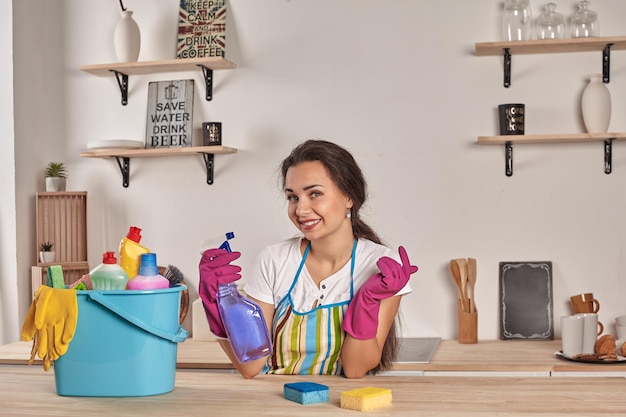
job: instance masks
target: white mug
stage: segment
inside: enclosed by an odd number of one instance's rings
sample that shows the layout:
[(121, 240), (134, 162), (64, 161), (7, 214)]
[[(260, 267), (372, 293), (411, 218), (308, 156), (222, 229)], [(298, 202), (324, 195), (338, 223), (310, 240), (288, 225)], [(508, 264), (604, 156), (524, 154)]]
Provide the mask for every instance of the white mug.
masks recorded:
[(584, 317), (581, 315), (574, 315), (570, 316), (561, 316), (561, 327), (562, 349), (563, 354), (568, 357), (573, 357), (583, 352), (583, 343)]
[(622, 326), (626, 326), (626, 315), (620, 315), (622, 316), (618, 316), (615, 320), (617, 325)]
[(595, 313), (579, 313), (574, 316), (580, 316), (583, 320), (582, 349), (581, 353), (590, 354), (595, 353), (595, 345), (597, 340), (598, 330), (598, 315)]

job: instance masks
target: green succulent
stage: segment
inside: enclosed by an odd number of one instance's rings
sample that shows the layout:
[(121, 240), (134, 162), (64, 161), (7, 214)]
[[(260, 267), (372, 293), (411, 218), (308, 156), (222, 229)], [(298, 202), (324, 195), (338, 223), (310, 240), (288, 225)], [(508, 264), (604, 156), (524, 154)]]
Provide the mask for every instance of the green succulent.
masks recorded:
[(54, 244), (55, 243), (49, 242), (42, 242), (40, 246), (42, 252), (50, 252)]
[(63, 162), (50, 162), (46, 168), (45, 173), (45, 177), (50, 177), (67, 178), (67, 172)]

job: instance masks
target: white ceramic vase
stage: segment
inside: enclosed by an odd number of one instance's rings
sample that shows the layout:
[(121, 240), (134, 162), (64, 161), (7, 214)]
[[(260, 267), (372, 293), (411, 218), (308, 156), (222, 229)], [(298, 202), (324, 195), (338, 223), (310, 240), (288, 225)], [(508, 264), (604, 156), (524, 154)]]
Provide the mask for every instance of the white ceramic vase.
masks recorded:
[(46, 191), (49, 192), (62, 192), (66, 191), (66, 180), (65, 178), (55, 177), (46, 177), (45, 179)]
[(40, 262), (43, 263), (50, 263), (54, 262), (55, 258), (55, 253), (54, 251), (48, 252), (41, 251), (39, 252)]
[(583, 122), (588, 133), (606, 133), (609, 127), (611, 116), (611, 98), (610, 93), (607, 87), (602, 81), (602, 77), (599, 73), (590, 76), (589, 82), (583, 91), (581, 101)]
[(136, 21), (132, 18), (133, 12), (127, 10), (121, 12), (121, 18), (116, 27), (114, 33), (114, 46), (117, 59), (121, 62), (134, 62), (138, 60), (140, 49), (140, 31)]

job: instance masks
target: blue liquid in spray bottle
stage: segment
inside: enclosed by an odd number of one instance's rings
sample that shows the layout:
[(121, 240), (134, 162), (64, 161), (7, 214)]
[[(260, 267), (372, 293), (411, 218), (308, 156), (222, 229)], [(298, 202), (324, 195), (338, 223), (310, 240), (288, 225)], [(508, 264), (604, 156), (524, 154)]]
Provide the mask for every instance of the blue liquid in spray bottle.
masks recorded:
[[(240, 294), (236, 283), (228, 283), (219, 285), (217, 296), (218, 308), (232, 349), (240, 363), (246, 362), (269, 356), (272, 350), (271, 338), (261, 309), (257, 304)], [(226, 239), (218, 248), (232, 252), (228, 240), (234, 238), (234, 233), (230, 232), (226, 234)]]

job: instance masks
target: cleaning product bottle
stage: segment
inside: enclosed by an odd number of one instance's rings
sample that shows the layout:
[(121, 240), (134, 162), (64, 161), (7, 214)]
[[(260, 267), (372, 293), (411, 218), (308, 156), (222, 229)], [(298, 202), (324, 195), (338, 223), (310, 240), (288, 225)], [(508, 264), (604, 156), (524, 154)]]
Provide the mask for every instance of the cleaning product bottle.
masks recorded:
[[(240, 294), (236, 283), (228, 283), (219, 285), (217, 296), (218, 308), (234, 353), (240, 362), (245, 362), (268, 356), (271, 352), (272, 348), (269, 332), (262, 311), (258, 305)], [(235, 237), (233, 232), (225, 233), (226, 239), (218, 248), (231, 252), (231, 248), (228, 241)], [(214, 243), (209, 246), (214, 248), (218, 245)]]
[(158, 268), (156, 260), (156, 253), (145, 253), (141, 255), (141, 261), (138, 275), (128, 282), (128, 290), (147, 290), (169, 288), (169, 280), (158, 273)]
[(89, 275), (92, 285), (92, 290), (125, 290), (128, 282), (128, 274), (117, 264), (117, 260), (115, 256), (115, 252), (109, 251), (104, 253), (102, 263), (90, 271)]
[(119, 246), (119, 251), (120, 265), (128, 275), (129, 280), (131, 280), (139, 273), (140, 259), (141, 254), (150, 252), (150, 250), (138, 244), (140, 243), (141, 237), (141, 229), (135, 226), (131, 226), (125, 238), (122, 239)]
[(228, 241), (234, 238), (235, 236), (233, 232), (226, 232), (225, 235), (225, 240), (222, 242), (223, 237), (219, 237), (215, 238), (215, 237), (207, 239), (202, 245), (201, 254), (205, 252), (206, 250), (219, 248), (220, 249), (224, 249), (230, 252), (232, 251)]
[(271, 355), (272, 348), (270, 336), (262, 311), (258, 305), (240, 294), (235, 283), (229, 283), (219, 285), (217, 296), (218, 308), (231, 346), (238, 360), (243, 363)]

